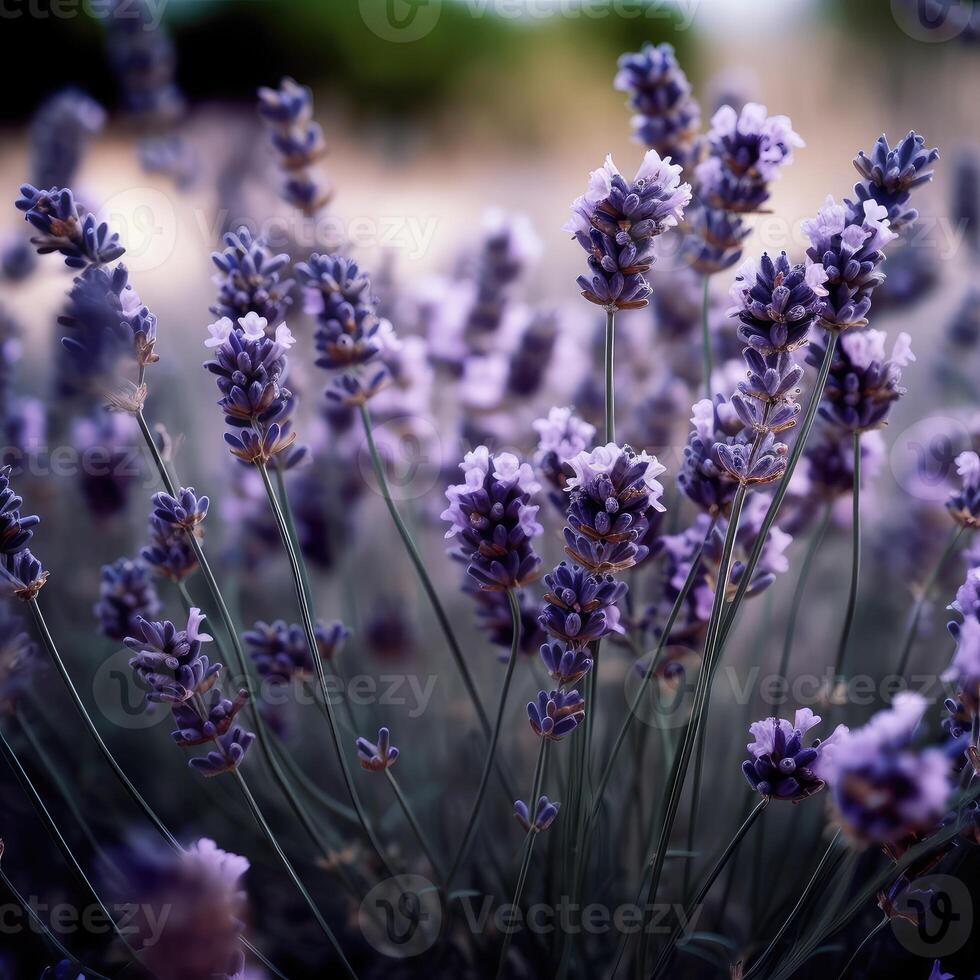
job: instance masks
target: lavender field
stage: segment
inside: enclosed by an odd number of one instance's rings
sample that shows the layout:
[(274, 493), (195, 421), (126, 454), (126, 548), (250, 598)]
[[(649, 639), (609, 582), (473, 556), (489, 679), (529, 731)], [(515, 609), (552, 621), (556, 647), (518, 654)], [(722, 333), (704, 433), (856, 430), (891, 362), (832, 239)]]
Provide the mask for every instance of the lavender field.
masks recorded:
[(0, 0), (0, 456), (0, 978), (64, 980), (351, 978), (622, 980), (980, 980), (980, 239), (980, 9), (968, 0), (365, 0), (193, 3), (188, 0)]

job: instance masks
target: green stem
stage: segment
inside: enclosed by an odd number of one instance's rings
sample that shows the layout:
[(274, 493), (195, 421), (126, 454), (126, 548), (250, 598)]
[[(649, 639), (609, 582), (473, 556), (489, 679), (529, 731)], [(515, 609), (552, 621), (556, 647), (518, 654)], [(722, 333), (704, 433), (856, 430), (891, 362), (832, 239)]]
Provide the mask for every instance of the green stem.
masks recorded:
[(362, 829), (389, 875), (395, 876), (358, 795), (344, 751), (338, 722), (333, 708), (325, 672), (318, 648), (312, 611), (306, 600), (306, 594), (303, 587), (302, 560), (293, 547), (289, 537), (287, 525), (265, 465), (259, 461), (256, 466), (265, 487), (270, 504), (291, 569), (305, 634), (323, 700), (323, 705), (335, 753), (339, 762), (344, 782)]
[(850, 584), (845, 615), (836, 655), (834, 675), (834, 682), (841, 675), (856, 608), (861, 559), (860, 491), (861, 473), (861, 433), (856, 431), (853, 435), (852, 545), (852, 562)]
[[(374, 439), (370, 414), (367, 405), (361, 404), (360, 411), (365, 435), (375, 474), (387, 508), (429, 601), (445, 638), (485, 735), (489, 741), (491, 735), (491, 725), (447, 614), (428, 573), (421, 555), (391, 496), (384, 470)], [(513, 798), (513, 793), (501, 771), (501, 777), (508, 795)]]
[(606, 442), (615, 442), (615, 403), (614, 380), (615, 332), (615, 308), (609, 308), (606, 312), (606, 319), (604, 357), (605, 411), (605, 424)]
[(517, 659), (521, 632), (521, 619), (520, 608), (515, 591), (509, 588), (507, 596), (511, 613), (512, 629), (511, 647), (494, 726), (492, 732), (477, 794), (472, 807), (464, 834), (444, 883), (448, 893), (457, 872), (465, 857), (474, 834), (493, 767), (498, 743), (505, 713), (509, 690)]
[(411, 806), (389, 768), (385, 767), (384, 772), (402, 810), (413, 832), (441, 885), (446, 880), (434, 855), (434, 851), (423, 832)]
[(856, 961), (862, 950), (891, 922), (886, 915), (867, 935), (856, 948), (845, 965), (839, 976), (839, 980), (845, 980), (849, 975), (850, 968)]
[(698, 889), (695, 895), (685, 909), (683, 920), (679, 919), (665, 948), (656, 962), (653, 976), (657, 977), (667, 965), (685, 924), (690, 922), (696, 909), (702, 903), (716, 880), (752, 826), (770, 802), (770, 797), (762, 797), (739, 828)]
[(902, 646), (898, 667), (896, 672), (898, 676), (903, 676), (908, 665), (916, 635), (919, 622), (924, 606), (934, 586), (946, 563), (954, 552), (961, 536), (965, 530), (963, 526), (956, 525), (948, 540), (947, 544), (922, 586), (921, 590), (914, 604)]
[[(279, 499), (286, 523), (288, 532), (294, 548), (298, 554), (302, 553), (294, 518), (287, 491), (284, 470), (278, 465), (273, 467)], [(301, 566), (303, 588), (306, 594), (307, 602), (311, 609), (315, 606), (310, 578), (305, 560)]]
[(348, 960), (338, 940), (322, 916), (315, 903), (279, 844), (240, 771), (237, 767), (233, 772), (248, 806), (257, 823), (276, 853), (295, 886), (309, 908), (317, 923), (335, 949), (346, 974), (353, 980), (357, 980), (357, 976)]
[(821, 859), (795, 905), (786, 918), (775, 935), (745, 975), (744, 980), (748, 980), (759, 971), (770, 956), (778, 947), (780, 942), (805, 906), (818, 886), (825, 870), (828, 866), (837, 844), (841, 837), (842, 832), (838, 830), (825, 851)]
[(35, 925), (37, 929), (58, 955), (74, 963), (83, 971), (86, 978), (93, 978), (93, 980), (109, 980), (109, 978), (88, 966), (75, 956), (61, 943), (37, 914), (31, 905), (15, 887), (1, 866), (0, 868), (0, 878), (19, 904), (23, 907), (28, 916)]
[(709, 317), (710, 309), (710, 275), (706, 273), (703, 277), (703, 291), (701, 324), (702, 330), (703, 362), (703, 380), (706, 398), (712, 398), (711, 381), (713, 366)]
[[(515, 892), (511, 905), (514, 915), (519, 910), (520, 904), (530, 867), (535, 842), (539, 833), (534, 827), (537, 811), (537, 803), (544, 784), (550, 739), (542, 739), (532, 785), (531, 795), (528, 801), (528, 810), (531, 827), (526, 836)], [(498, 980), (504, 980), (507, 958), (513, 933), (509, 930), (505, 935), (496, 976)]]

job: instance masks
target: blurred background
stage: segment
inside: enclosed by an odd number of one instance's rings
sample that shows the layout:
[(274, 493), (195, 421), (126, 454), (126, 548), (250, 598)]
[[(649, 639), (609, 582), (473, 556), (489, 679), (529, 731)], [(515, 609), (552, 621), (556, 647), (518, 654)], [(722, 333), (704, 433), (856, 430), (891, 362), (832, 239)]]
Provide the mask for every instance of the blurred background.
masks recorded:
[[(871, 671), (888, 660), (912, 591), (946, 539), (945, 500), (955, 452), (977, 442), (978, 228), (961, 217), (980, 208), (969, 168), (980, 148), (980, 39), (967, 3), (958, 6), (965, 19), (930, 28), (904, 0), (709, 0), (590, 3), (488, 0), (161, 0), (147, 5), (161, 49), (158, 105), (133, 105), (102, 7), (95, 1), (4, 0), (0, 14), (0, 230), (5, 259), (0, 291), (6, 447), (27, 512), (43, 517), (32, 546), (52, 573), (41, 599), (66, 659), (118, 758), (183, 839), (204, 835), (251, 857), (249, 935), (294, 976), (318, 976), (317, 937), (230, 788), (190, 773), (161, 725), (119, 709), (118, 677), (127, 657), (96, 623), (101, 566), (140, 551), (155, 477), (126, 418), (102, 414), (93, 395), (64, 384), (57, 321), (72, 279), (58, 258), (26, 258), (26, 224), (12, 205), (20, 185), (63, 170), (77, 196), (121, 234), (131, 279), (160, 324), (147, 410), (182, 482), (212, 496), (207, 538), (239, 623), (296, 617), (294, 596), (260, 484), (225, 453), (213, 380), (200, 368), (216, 290), (211, 259), (224, 233), (244, 226), (296, 262), (316, 251), (349, 251), (371, 273), (385, 313), (401, 334), (435, 343), (461, 287), (475, 277), (492, 210), (526, 216), (527, 247), (498, 350), (453, 374), (441, 363), (412, 367), (437, 385), (420, 393), (409, 379), (379, 415), (380, 436), (397, 494), (450, 607), (489, 705), (496, 699), (500, 660), (475, 623), (458, 565), (445, 557), (439, 512), (460, 455), (481, 440), (530, 458), (537, 443), (532, 421), (567, 403), (598, 425), (601, 311), (580, 299), (574, 280), (585, 269), (582, 251), (561, 228), (571, 203), (609, 152), (628, 175), (641, 161), (623, 94), (612, 87), (618, 56), (649, 41), (671, 43), (708, 121), (717, 106), (757, 101), (788, 117), (807, 143), (773, 188), (769, 214), (755, 215), (745, 253), (805, 251), (800, 226), (830, 195), (844, 197), (855, 179), (851, 158), (885, 132), (893, 142), (913, 127), (943, 154), (935, 179), (916, 202), (923, 217), (876, 298), (874, 327), (912, 334), (917, 360), (905, 373), (909, 395), (893, 413), (866, 511), (868, 553), (853, 651)], [(463, 821), (471, 796), (444, 792), (455, 781), (474, 786), (480, 771), (470, 707), (379, 496), (359, 430), (325, 414), (322, 373), (312, 366), (312, 325), (297, 291), (287, 319), (299, 340), (289, 377), (301, 400), (297, 426), (315, 461), (287, 476), (322, 619), (341, 619), (353, 630), (338, 665), (347, 676), (432, 679), (431, 701), (352, 704), (350, 730), (370, 736), (385, 722), (402, 750), (400, 774), (434, 836)], [(656, 266), (652, 308), (620, 316), (619, 409), (625, 438), (664, 461), (669, 498), (698, 388), (700, 288), (669, 254)], [(139, 822), (82, 735), (56, 677), (49, 670), (8, 713), (10, 735), (62, 817), (73, 812), (31, 746), (39, 740), (99, 839), (129, 847)], [(334, 196), (319, 216), (305, 219), (280, 198), (276, 159), (256, 112), (256, 90), (287, 75), (310, 87), (328, 150), (324, 165)], [(836, 628), (849, 558), (849, 496), (842, 499), (801, 616), (797, 667), (821, 671)], [(26, 892), (53, 901), (75, 888), (6, 771), (1, 795), (5, 867)], [(759, 599), (740, 627), (739, 665), (773, 669), (781, 651), (763, 636), (782, 634), (794, 585), (792, 572)], [(336, 773), (317, 748), (323, 729), (290, 703), (268, 714), (316, 780), (342, 795)], [(542, 380), (518, 400), (500, 395), (507, 364), (532, 319), (551, 346)], [(730, 821), (741, 814), (742, 707), (728, 688), (718, 697), (722, 788), (736, 787)], [(944, 608), (963, 574), (959, 565), (938, 588), (916, 659), (934, 674), (948, 661)], [(715, 976), (793, 887), (762, 897), (753, 880), (730, 948), (689, 975)], [(521, 677), (502, 751), (528, 780), (534, 746), (520, 715), (538, 686), (530, 665)], [(0, 975), (33, 978), (51, 958), (35, 935), (0, 936)], [(337, 918), (345, 919), (365, 977), (393, 968), (356, 932), (354, 910), (312, 872)], [(725, 312), (732, 272), (715, 276), (712, 314), (722, 377), (738, 349)], [(927, 977), (930, 963), (891, 941), (861, 975)], [(414, 848), (385, 786), (357, 774), (394, 847)], [(610, 718), (621, 716), (630, 653), (623, 648), (602, 679)], [(72, 86), (106, 112), (67, 123), (49, 101)], [(546, 569), (561, 557), (560, 513), (550, 510), (540, 548)], [(497, 799), (504, 857), (518, 846), (505, 800)], [(804, 814), (812, 840), (820, 840), (822, 804)], [(167, 615), (181, 616), (177, 596), (158, 582)], [(301, 851), (284, 811), (276, 826)], [(4, 644), (22, 643), (20, 627), (10, 625)], [(644, 591), (653, 603), (658, 580), (652, 571)]]

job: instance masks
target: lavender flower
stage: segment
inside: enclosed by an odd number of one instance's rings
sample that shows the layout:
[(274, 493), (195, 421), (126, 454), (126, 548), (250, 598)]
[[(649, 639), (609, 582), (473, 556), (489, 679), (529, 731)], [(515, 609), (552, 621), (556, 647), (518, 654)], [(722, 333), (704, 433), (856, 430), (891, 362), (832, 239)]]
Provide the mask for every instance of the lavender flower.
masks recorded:
[(692, 95), (689, 81), (677, 62), (673, 47), (666, 43), (655, 45), (647, 43), (636, 53), (628, 53), (620, 56), (613, 88), (628, 94), (628, 106), (637, 113), (631, 119), (635, 140), (657, 151), (661, 157), (669, 157), (684, 167), (690, 162), (701, 123), (700, 107)]
[(116, 562), (102, 567), (99, 599), (93, 610), (99, 622), (100, 632), (111, 639), (121, 642), (136, 632), (139, 619), (155, 616), (162, 607), (146, 565), (142, 561), (120, 558)]
[(97, 518), (105, 518), (124, 511), (129, 501), (130, 493), (139, 475), (139, 467), (135, 461), (136, 423), (131, 417), (111, 412), (97, 412), (94, 418), (79, 418), (72, 424), (71, 435), (72, 445), (79, 454), (82, 463), (78, 476), (81, 491), (88, 509)]
[(566, 464), (591, 444), (596, 430), (594, 426), (579, 418), (571, 407), (554, 407), (549, 410), (547, 417), (535, 420), (532, 424), (539, 437), (537, 449), (533, 458), (535, 469), (553, 488), (548, 497), (563, 513), (566, 509), (567, 499), (563, 492), (567, 485)]
[(742, 770), (748, 782), (760, 795), (796, 803), (817, 793), (824, 788), (824, 782), (814, 771), (821, 753), (827, 746), (844, 737), (849, 729), (840, 724), (824, 742), (816, 738), (809, 747), (804, 747), (803, 740), (807, 732), (822, 721), (808, 707), (796, 711), (794, 722), (772, 717), (752, 723), (750, 730), (754, 740), (747, 747), (752, 758), (742, 763)]
[[(970, 713), (971, 717), (980, 711), (980, 620), (975, 615), (967, 617), (956, 629), (957, 649), (950, 667), (941, 675), (941, 680), (955, 685), (961, 703)], [(972, 584), (975, 586), (978, 579), (976, 575)]]
[(629, 447), (608, 443), (589, 452), (580, 452), (567, 463), (574, 475), (567, 480), (569, 499), (565, 536), (566, 554), (579, 564), (595, 573), (621, 571), (643, 561), (650, 549), (641, 543), (655, 513), (666, 510), (660, 502), (664, 488), (655, 478), (666, 470), (656, 458), (644, 452), (637, 454)]
[[(477, 623), (486, 634), (491, 643), (499, 648), (498, 658), (506, 662), (513, 638), (513, 619), (509, 603), (504, 592), (486, 590), (472, 576), (467, 576), (462, 589), (475, 602)], [(544, 633), (539, 623), (539, 607), (531, 602), (524, 591), (520, 590), (516, 594), (520, 615), (520, 634), (518, 644), (518, 652), (527, 656), (535, 654), (544, 639)], [(465, 563), (465, 558), (459, 554), (452, 556)]]
[(258, 111), (269, 132), (269, 137), (285, 175), (281, 191), (283, 198), (307, 216), (314, 215), (329, 202), (334, 192), (317, 164), (327, 151), (321, 127), (313, 119), (313, 103), (311, 90), (286, 77), (281, 81), (279, 89), (263, 88), (258, 89)]
[(485, 590), (503, 590), (520, 588), (534, 577), (540, 561), (531, 544), (531, 539), (544, 531), (537, 519), (538, 506), (531, 504), (532, 495), (540, 489), (530, 466), (508, 452), (492, 456), (484, 445), (466, 455), (461, 465), (465, 483), (451, 486), (445, 492), (450, 505), (440, 516), (451, 524), (446, 538), (459, 537), (460, 552), (468, 563), (467, 571)]
[(372, 743), (360, 736), (356, 742), (359, 764), (366, 770), (376, 772), (386, 770), (394, 764), (399, 755), (399, 749), (390, 743), (390, 733), (388, 728), (384, 727), (379, 729), (377, 743)]
[(572, 204), (572, 216), (562, 229), (571, 233), (589, 254), (590, 277), (580, 276), (577, 281), (586, 299), (611, 311), (642, 308), (647, 305), (650, 287), (643, 275), (653, 264), (653, 244), (656, 237), (678, 224), (691, 198), (691, 186), (681, 182), (681, 167), (670, 163), (669, 158), (662, 160), (655, 150), (649, 150), (632, 181), (626, 181), (609, 156), (601, 169), (591, 172), (588, 191)]
[(528, 703), (527, 711), (531, 727), (538, 736), (557, 741), (574, 731), (585, 719), (585, 703), (581, 694), (576, 690), (568, 691), (555, 690), (550, 692), (540, 691), (536, 700)]
[(46, 99), (34, 115), (31, 126), (32, 175), (34, 183), (41, 187), (66, 187), (72, 183), (78, 170), (87, 143), (105, 124), (106, 114), (102, 106), (78, 89), (68, 88)]
[(27, 544), (33, 536), (33, 529), (41, 522), (38, 516), (22, 516), (20, 512), (23, 501), (14, 491), (10, 484), (10, 466), (0, 467), (0, 554), (7, 556), (14, 555), (25, 550)]
[(749, 442), (749, 434), (745, 432), (744, 423), (729, 401), (722, 394), (716, 394), (713, 399), (702, 399), (693, 405), (691, 423), (693, 427), (683, 451), (681, 465), (677, 478), (677, 485), (684, 494), (706, 513), (712, 515), (729, 512), (738, 485), (737, 480), (723, 463), (718, 450), (723, 444), (744, 445)]
[(540, 391), (551, 361), (558, 335), (557, 315), (551, 313), (535, 314), (522, 334), (509, 360), (508, 372), (505, 384), (505, 393), (516, 398), (531, 398)]
[(934, 748), (918, 750), (911, 746), (912, 737), (927, 707), (926, 699), (916, 693), (902, 692), (897, 694), (890, 708), (878, 713), (863, 727), (848, 733), (821, 752), (815, 774), (826, 781), (832, 793), (838, 818), (845, 831), (853, 838), (870, 843), (895, 844), (935, 829), (947, 811), (950, 792), (950, 760), (944, 751)]
[(117, 259), (125, 252), (116, 233), (110, 231), (106, 223), (99, 223), (93, 214), (82, 211), (76, 204), (70, 189), (54, 187), (48, 190), (39, 190), (29, 183), (20, 187), (21, 196), (15, 202), (15, 206), (25, 213), (25, 217), (39, 233), (31, 239), (39, 254), (58, 252), (63, 255), (68, 268), (83, 269), (91, 265), (100, 266)]
[(34, 598), (46, 582), (49, 574), (43, 567), (39, 559), (35, 558), (29, 549), (12, 554), (0, 554), (0, 572), (9, 584), (15, 596), (28, 602)]
[(967, 451), (956, 456), (957, 471), (961, 480), (960, 490), (952, 493), (946, 503), (946, 507), (953, 518), (961, 527), (973, 529), (980, 527), (980, 458), (975, 452)]
[[(153, 496), (154, 508), (149, 517), (148, 528), (149, 543), (141, 549), (140, 558), (158, 574), (176, 583), (180, 583), (198, 568), (198, 563), (196, 555), (185, 528), (176, 520), (179, 503), (167, 494), (160, 493)], [(190, 525), (193, 534), (200, 535), (202, 531), (196, 522)], [(200, 512), (192, 509), (185, 520), (191, 521)], [(180, 496), (184, 498), (187, 493), (193, 494), (193, 487), (188, 490), (181, 488)]]
[(538, 801), (536, 812), (532, 823), (528, 807), (521, 799), (514, 802), (514, 815), (518, 822), (526, 832), (540, 833), (548, 829), (556, 818), (561, 805), (559, 802), (550, 800), (547, 796), (542, 795)]
[(549, 674), (561, 687), (574, 685), (591, 669), (593, 662), (586, 647), (576, 646), (569, 648), (560, 643), (553, 642), (543, 644), (540, 649), (540, 656)]
[(285, 323), (278, 325), (272, 338), (266, 336), (267, 320), (251, 312), (233, 325), (231, 319), (223, 318), (209, 326), (210, 337), (204, 346), (215, 349), (215, 357), (204, 364), (205, 369), (214, 374), (222, 396), (218, 403), (224, 414), (226, 423), (235, 430), (224, 435), (233, 455), (246, 462), (264, 464), (290, 447), (296, 439), (291, 420), (293, 405), (291, 393), (284, 385), (287, 367), (286, 352), (294, 343), (294, 338)]
[(544, 597), (545, 605), (539, 618), (540, 624), (549, 634), (575, 649), (580, 649), (611, 633), (622, 633), (617, 604), (627, 592), (627, 586), (607, 574), (594, 574), (584, 568), (569, 565), (563, 560), (544, 580), (548, 590)]
[(218, 271), (213, 280), (219, 289), (217, 301), (210, 309), (214, 315), (235, 320), (252, 312), (274, 324), (282, 322), (292, 302), (290, 294), (294, 281), (281, 275), (290, 262), (288, 254), (273, 254), (262, 237), (254, 238), (244, 225), (235, 233), (228, 233), (223, 237), (224, 251), (212, 253), (212, 259)]
[(952, 187), (951, 215), (957, 228), (961, 229), (965, 239), (973, 255), (980, 255), (980, 156), (975, 149), (960, 151), (954, 169)]
[[(847, 432), (863, 432), (884, 425), (892, 406), (907, 390), (901, 386), (902, 368), (915, 359), (910, 346), (910, 336), (905, 333), (900, 334), (893, 347), (890, 357), (885, 354), (885, 333), (871, 329), (845, 333), (836, 349), (819, 409), (821, 416)], [(808, 359), (811, 364), (820, 364), (827, 348), (819, 340), (811, 349)]]
[(152, 500), (153, 508), (152, 515), (161, 522), (184, 531), (194, 531), (206, 518), (209, 507), (209, 499), (206, 495), (198, 497), (193, 487), (185, 488), (181, 487), (176, 497), (164, 492), (159, 492), (153, 495)]
[[(273, 684), (284, 684), (297, 677), (303, 679), (314, 674), (314, 666), (302, 626), (298, 624), (288, 624), (281, 619), (270, 623), (259, 621), (243, 636), (259, 674)], [(317, 622), (315, 628), (318, 655), (325, 660), (331, 660), (337, 653), (351, 632), (338, 621), (328, 624)]]

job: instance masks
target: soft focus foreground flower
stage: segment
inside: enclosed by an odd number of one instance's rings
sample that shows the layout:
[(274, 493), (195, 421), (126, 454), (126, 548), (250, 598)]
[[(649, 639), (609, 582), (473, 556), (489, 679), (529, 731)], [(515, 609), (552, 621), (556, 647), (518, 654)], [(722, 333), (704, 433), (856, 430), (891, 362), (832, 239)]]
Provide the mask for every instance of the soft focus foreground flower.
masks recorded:
[[(251, 630), (243, 634), (243, 638), (250, 648), (249, 652), (260, 675), (274, 684), (283, 684), (295, 677), (304, 678), (313, 675), (314, 667), (302, 625), (288, 624), (281, 619), (270, 623), (257, 621)], [(315, 626), (318, 654), (322, 659), (331, 660), (351, 632), (339, 622), (328, 624), (317, 622)]]
[(48, 573), (27, 548), (27, 544), (33, 536), (33, 529), (41, 522), (38, 516), (21, 516), (20, 509), (23, 502), (10, 485), (10, 466), (0, 468), (0, 572), (18, 598), (25, 600), (32, 600), (48, 579)]
[(365, 770), (377, 772), (383, 771), (391, 767), (399, 757), (399, 749), (390, 743), (390, 733), (388, 728), (382, 726), (378, 733), (377, 743), (373, 743), (360, 736), (356, 741), (359, 763)]
[(958, 474), (961, 480), (961, 489), (952, 493), (947, 501), (946, 506), (954, 520), (963, 527), (974, 529), (980, 527), (980, 457), (974, 451), (967, 451), (958, 455), (955, 460)]
[(980, 711), (980, 622), (975, 615), (965, 619), (956, 631), (957, 647), (952, 663), (940, 677), (945, 682), (955, 684), (960, 700), (973, 715)]
[(556, 819), (561, 804), (543, 795), (538, 799), (536, 812), (532, 823), (528, 806), (521, 799), (514, 802), (514, 816), (525, 831), (538, 833), (547, 830)]
[(840, 724), (826, 740), (815, 739), (808, 748), (803, 743), (805, 734), (822, 720), (809, 709), (797, 709), (792, 725), (788, 720), (772, 717), (752, 723), (750, 730), (754, 740), (747, 747), (752, 759), (742, 763), (742, 770), (750, 785), (761, 795), (796, 803), (815, 794), (824, 787), (824, 782), (813, 770), (822, 751), (847, 733), (847, 728)]
[(446, 489), (449, 506), (440, 516), (452, 525), (445, 537), (459, 539), (460, 551), (468, 563), (468, 572), (484, 589), (501, 590), (518, 588), (534, 578), (540, 561), (531, 544), (531, 539), (544, 531), (537, 519), (538, 506), (530, 502), (540, 488), (529, 465), (521, 462), (512, 454), (504, 453), (493, 456), (484, 445), (466, 455), (460, 466), (464, 475), (464, 482)]
[(152, 617), (162, 609), (153, 581), (144, 562), (121, 557), (115, 563), (102, 567), (99, 599), (94, 608), (94, 612), (99, 624), (100, 632), (111, 639), (121, 642), (138, 630), (138, 619)]
[(650, 287), (644, 275), (654, 261), (653, 246), (656, 237), (678, 224), (691, 198), (691, 185), (681, 182), (681, 167), (661, 158), (655, 150), (649, 150), (631, 182), (619, 172), (610, 155), (603, 167), (591, 173), (587, 192), (572, 204), (572, 216), (562, 229), (572, 233), (589, 255), (590, 277), (580, 276), (577, 281), (586, 299), (609, 310), (637, 309), (647, 305)]
[(294, 281), (282, 276), (290, 260), (287, 254), (273, 254), (262, 237), (255, 238), (244, 225), (235, 233), (228, 232), (223, 238), (224, 250), (212, 254), (212, 260), (219, 271), (213, 278), (219, 290), (216, 304), (209, 309), (217, 316), (236, 319), (252, 312), (274, 324), (281, 323), (292, 303), (291, 292)]
[(34, 114), (31, 126), (31, 170), (33, 184), (42, 187), (66, 187), (72, 183), (79, 168), (86, 145), (92, 137), (100, 132), (106, 122), (106, 113), (102, 106), (80, 90), (73, 88), (67, 88), (47, 98)]
[(855, 839), (871, 843), (892, 844), (935, 829), (945, 814), (951, 789), (950, 779), (951, 759), (938, 748), (914, 749), (910, 743), (928, 704), (922, 696), (911, 692), (898, 693), (890, 708), (878, 713), (863, 727), (849, 732), (820, 754), (816, 772), (831, 788), (839, 821), (847, 833)]
[(532, 424), (539, 437), (538, 445), (533, 460), (536, 469), (552, 488), (549, 498), (563, 513), (567, 505), (567, 498), (561, 491), (565, 490), (567, 482), (566, 464), (591, 444), (596, 431), (595, 427), (578, 417), (571, 407), (552, 407), (545, 418), (536, 419)]
[(672, 46), (666, 43), (655, 45), (647, 43), (636, 53), (627, 53), (620, 57), (613, 88), (628, 94), (628, 105), (636, 112), (631, 121), (635, 140), (657, 151), (661, 157), (668, 157), (685, 167), (690, 160), (701, 123), (700, 107), (692, 95), (690, 83), (678, 63)]

